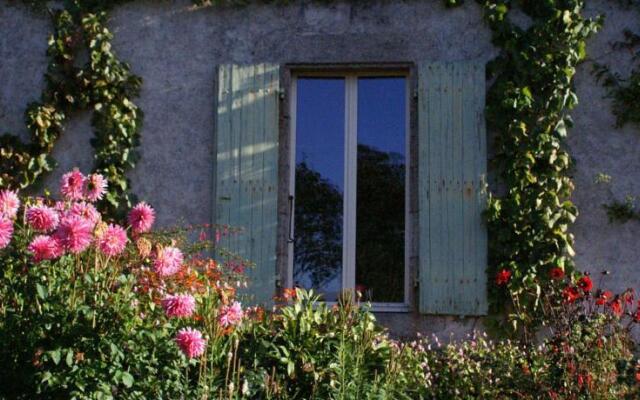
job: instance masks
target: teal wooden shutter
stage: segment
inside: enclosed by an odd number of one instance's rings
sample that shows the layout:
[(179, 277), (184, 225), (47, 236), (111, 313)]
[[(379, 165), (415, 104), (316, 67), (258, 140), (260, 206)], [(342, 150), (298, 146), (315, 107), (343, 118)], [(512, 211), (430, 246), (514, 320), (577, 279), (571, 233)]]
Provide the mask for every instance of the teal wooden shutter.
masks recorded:
[(443, 63), (424, 63), (419, 66), (419, 170), (419, 279), (420, 301), (419, 308), (422, 313), (458, 315), (482, 315), (487, 313), (486, 285), (487, 245), (487, 234), (481, 211), (485, 209), (486, 140), (484, 110), (485, 84), (484, 64), (479, 62), (465, 62)]
[(243, 230), (238, 234), (232, 234), (223, 238), (221, 245), (256, 264), (254, 268), (245, 269), (249, 282), (249, 288), (245, 294), (251, 295), (251, 303), (268, 304), (275, 293), (278, 167), (279, 89), (279, 66), (271, 64), (242, 65), (222, 65), (218, 67), (217, 150), (215, 223)]

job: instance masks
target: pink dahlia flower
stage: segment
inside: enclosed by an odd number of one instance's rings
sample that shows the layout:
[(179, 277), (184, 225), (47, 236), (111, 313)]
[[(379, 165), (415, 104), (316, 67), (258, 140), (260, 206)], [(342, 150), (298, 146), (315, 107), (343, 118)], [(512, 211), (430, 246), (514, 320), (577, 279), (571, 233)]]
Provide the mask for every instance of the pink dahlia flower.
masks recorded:
[(183, 260), (182, 252), (177, 248), (169, 246), (158, 249), (154, 261), (154, 268), (157, 274), (163, 277), (175, 274), (181, 267)]
[(186, 294), (179, 294), (177, 295), (167, 295), (161, 302), (163, 309), (164, 307), (165, 312), (168, 317), (178, 317), (176, 318), (190, 317), (194, 313), (196, 304), (195, 299), (192, 295)]
[(82, 252), (91, 245), (92, 239), (93, 224), (85, 218), (75, 215), (70, 215), (63, 218), (60, 222), (59, 226), (54, 235), (58, 239), (65, 249), (75, 254)]
[(69, 172), (64, 174), (61, 179), (60, 188), (61, 194), (68, 200), (82, 200), (84, 196), (84, 191), (83, 191), (85, 179), (84, 175), (75, 167), (73, 170)]
[(66, 214), (68, 216), (78, 216), (83, 218), (90, 222), (94, 227), (101, 219), (101, 215), (93, 205), (89, 203), (83, 202), (77, 202), (72, 204), (70, 208)]
[(45, 235), (37, 235), (28, 246), (28, 251), (32, 253), (34, 261), (37, 262), (44, 260), (51, 260), (60, 257), (64, 251), (59, 241), (53, 237)]
[(236, 325), (240, 323), (244, 315), (240, 302), (234, 302), (229, 306), (222, 306), (219, 312), (218, 319), (221, 326), (226, 328), (227, 327)]
[(108, 256), (115, 256), (121, 254), (125, 249), (128, 239), (125, 231), (121, 226), (113, 224), (109, 224), (103, 232), (99, 236), (97, 239), (97, 247), (102, 253)]
[(15, 218), (20, 205), (20, 201), (18, 197), (17, 192), (6, 189), (1, 191), (0, 192), (0, 217), (4, 216), (6, 218), (11, 219)]
[(142, 233), (146, 232), (150, 230), (155, 220), (155, 212), (151, 206), (144, 202), (140, 202), (134, 207), (133, 207), (129, 213), (128, 218), (129, 223), (134, 233)]
[(7, 247), (11, 240), (14, 229), (12, 220), (6, 217), (0, 216), (0, 249)]
[(88, 201), (93, 202), (97, 201), (102, 199), (106, 191), (107, 185), (107, 180), (100, 174), (95, 174), (95, 173), (88, 176), (85, 181), (83, 189), (84, 191), (84, 196)]
[(59, 223), (59, 216), (57, 211), (50, 207), (42, 205), (38, 205), (27, 208), (26, 215), (27, 222), (33, 229), (46, 232), (55, 229)]
[(203, 354), (205, 349), (206, 341), (202, 336), (201, 332), (195, 329), (189, 328), (182, 328), (178, 333), (175, 339), (178, 345), (181, 350), (186, 356), (190, 358), (194, 358), (199, 356)]

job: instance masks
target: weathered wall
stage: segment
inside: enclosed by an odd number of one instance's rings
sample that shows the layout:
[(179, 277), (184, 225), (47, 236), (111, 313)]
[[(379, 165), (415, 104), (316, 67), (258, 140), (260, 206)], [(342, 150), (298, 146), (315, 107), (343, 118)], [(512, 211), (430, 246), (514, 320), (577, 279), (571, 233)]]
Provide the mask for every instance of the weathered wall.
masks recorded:
[[(211, 221), (214, 162), (214, 71), (217, 64), (229, 62), (362, 62), (438, 60), (491, 59), (497, 52), (490, 42), (490, 32), (483, 21), (480, 7), (473, 1), (458, 9), (445, 9), (440, 0), (406, 1), (372, 1), (355, 5), (340, 3), (328, 6), (315, 5), (305, 0), (286, 7), (255, 5), (240, 9), (193, 9), (187, 0), (168, 2), (138, 1), (115, 10), (110, 26), (115, 35), (115, 49), (122, 59), (130, 62), (134, 72), (145, 79), (141, 96), (137, 101), (145, 114), (140, 164), (131, 174), (135, 192), (158, 208), (160, 223), (169, 224), (176, 222), (203, 223)], [(574, 229), (580, 266), (596, 271), (606, 266), (615, 271), (613, 282), (616, 289), (640, 283), (640, 274), (635, 271), (640, 250), (637, 245), (640, 222), (632, 222), (622, 225), (610, 225), (601, 204), (610, 200), (611, 192), (593, 184), (594, 175), (602, 171), (613, 176), (612, 191), (621, 199), (626, 193), (639, 194), (640, 161), (634, 150), (640, 150), (640, 132), (632, 128), (614, 129), (608, 101), (603, 100), (604, 91), (595, 83), (587, 63), (580, 68), (576, 81), (581, 104), (573, 113), (576, 124), (570, 139), (571, 152), (577, 160), (575, 201), (582, 213)], [(48, 19), (34, 15), (10, 0), (0, 0), (0, 130), (25, 135), (23, 113), (27, 102), (37, 99), (42, 88), (47, 34), (50, 28)], [(588, 8), (590, 14), (606, 13), (610, 22), (589, 45), (591, 59), (612, 64), (615, 70), (628, 71), (630, 64), (629, 55), (612, 53), (608, 43), (620, 39), (623, 26), (640, 30), (640, 17), (605, 0), (590, 0)], [(48, 186), (54, 186), (61, 172), (77, 165), (87, 172), (91, 166), (89, 114), (72, 119), (54, 154), (60, 164), (59, 170), (48, 179)], [(478, 321), (387, 314), (379, 317), (397, 333), (421, 330), (446, 336), (481, 327)]]

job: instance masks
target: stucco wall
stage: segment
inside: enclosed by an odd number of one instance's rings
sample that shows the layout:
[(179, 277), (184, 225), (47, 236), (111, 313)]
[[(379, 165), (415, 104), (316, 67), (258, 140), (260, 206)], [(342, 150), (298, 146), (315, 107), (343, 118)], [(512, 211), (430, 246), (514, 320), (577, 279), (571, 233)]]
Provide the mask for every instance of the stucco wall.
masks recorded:
[[(372, 1), (355, 5), (345, 3), (323, 6), (304, 1), (285, 7), (255, 5), (240, 9), (193, 8), (187, 0), (162, 2), (138, 1), (118, 8), (113, 13), (110, 27), (115, 35), (115, 50), (144, 80), (141, 97), (136, 101), (145, 114), (140, 163), (131, 176), (135, 193), (158, 208), (160, 224), (210, 222), (212, 218), (212, 187), (214, 167), (214, 71), (217, 64), (231, 62), (362, 62), (477, 59), (490, 60), (497, 52), (490, 42), (490, 32), (483, 21), (480, 7), (473, 1), (458, 9), (445, 9), (440, 0), (408, 1)], [(590, 75), (591, 65), (587, 63), (580, 67), (576, 80), (581, 105), (572, 113), (576, 122), (569, 143), (577, 163), (575, 201), (581, 211), (575, 227), (577, 259), (581, 267), (594, 271), (607, 267), (615, 272), (611, 280), (614, 288), (620, 289), (640, 283), (640, 275), (637, 271), (639, 222), (610, 225), (601, 204), (611, 200), (609, 189), (593, 184), (594, 174), (604, 172), (613, 176), (612, 191), (621, 199), (626, 193), (639, 194), (640, 158), (640, 132), (632, 128), (614, 129), (608, 101), (603, 99), (604, 92)], [(39, 97), (46, 65), (45, 50), (50, 27), (48, 19), (34, 15), (13, 1), (0, 0), (0, 130), (26, 135), (22, 115), (27, 103)], [(612, 52), (608, 43), (620, 39), (622, 27), (629, 27), (640, 31), (640, 17), (605, 0), (590, 0), (587, 11), (591, 14), (606, 13), (608, 20), (602, 32), (588, 44), (590, 57), (624, 72), (630, 69), (630, 55)], [(61, 166), (46, 182), (53, 187), (61, 172), (77, 165), (88, 172), (92, 163), (89, 114), (81, 114), (71, 120), (54, 153)], [(482, 327), (479, 321), (386, 314), (379, 317), (396, 332), (424, 331), (446, 336)]]

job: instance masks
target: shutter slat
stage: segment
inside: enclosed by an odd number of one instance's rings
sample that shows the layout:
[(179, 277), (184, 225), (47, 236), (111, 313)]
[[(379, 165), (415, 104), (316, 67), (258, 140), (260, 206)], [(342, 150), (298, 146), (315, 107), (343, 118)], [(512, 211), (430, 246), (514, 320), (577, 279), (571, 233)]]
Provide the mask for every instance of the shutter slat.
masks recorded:
[(240, 233), (231, 235), (222, 241), (222, 245), (255, 264), (255, 268), (244, 269), (250, 285), (247, 293), (251, 303), (269, 304), (275, 292), (276, 266), (276, 241), (277, 211), (278, 105), (279, 67), (266, 63), (246, 66), (234, 65), (223, 65), (219, 67), (218, 76), (219, 81), (217, 126), (216, 223), (242, 229)]
[(486, 143), (484, 125), (484, 102), (485, 88), (484, 65), (477, 62), (458, 62), (454, 63), (427, 63), (419, 67), (419, 203), (420, 311), (428, 314), (481, 315), (487, 312), (486, 293), (486, 272), (487, 255), (486, 229), (481, 216), (486, 200), (482, 191), (486, 166)]

